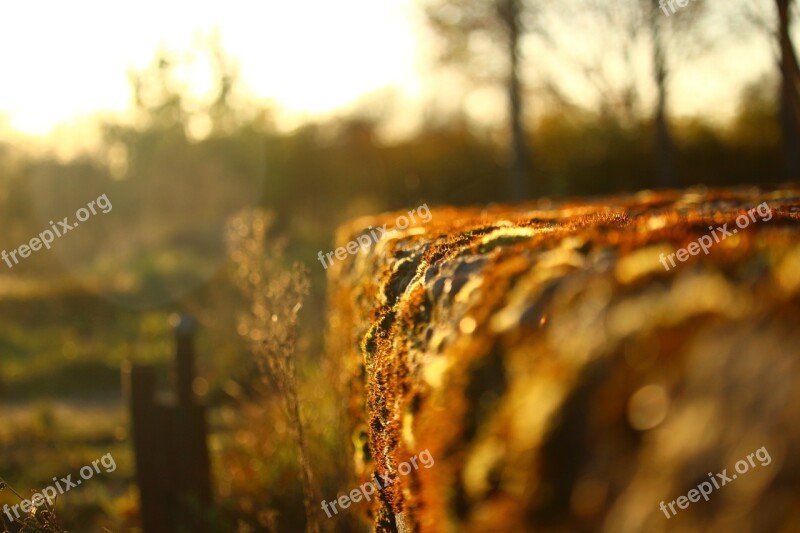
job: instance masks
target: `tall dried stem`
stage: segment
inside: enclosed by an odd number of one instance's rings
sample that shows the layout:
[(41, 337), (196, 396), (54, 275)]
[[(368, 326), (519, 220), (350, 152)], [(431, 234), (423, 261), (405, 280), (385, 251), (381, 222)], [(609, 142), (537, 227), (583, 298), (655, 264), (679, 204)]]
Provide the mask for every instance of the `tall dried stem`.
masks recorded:
[(310, 286), (305, 266), (297, 263), (288, 270), (282, 263), (286, 241), (283, 237), (267, 238), (273, 219), (272, 214), (259, 210), (241, 212), (229, 221), (227, 236), (228, 251), (234, 266), (234, 280), (249, 304), (249, 310), (238, 319), (238, 331), (246, 340), (267, 381), (280, 394), (284, 414), (288, 423), (297, 454), (303, 490), (307, 533), (319, 533), (320, 525), (314, 504), (318, 492), (310, 461), (301, 417), (296, 368), (296, 348), (298, 332), (298, 315)]

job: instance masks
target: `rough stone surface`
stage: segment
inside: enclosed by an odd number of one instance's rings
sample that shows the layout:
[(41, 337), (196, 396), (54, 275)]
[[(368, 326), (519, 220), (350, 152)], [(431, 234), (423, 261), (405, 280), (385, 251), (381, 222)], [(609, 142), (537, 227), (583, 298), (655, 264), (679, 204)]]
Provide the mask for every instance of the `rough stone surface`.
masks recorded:
[[(366, 517), (377, 531), (460, 532), (533, 531), (799, 531), (800, 519), (800, 187), (774, 191), (742, 190), (648, 193), (597, 200), (478, 209), (435, 208), (430, 223), (389, 232), (367, 251), (337, 262), (330, 270), (328, 350), (342, 370), (341, 383), (348, 399), (354, 447), (354, 471), (363, 483), (373, 472), (395, 475), (398, 464), (427, 448), (436, 464), (400, 477), (373, 502)], [(764, 446), (771, 462), (751, 456), (754, 465), (708, 496), (667, 518), (658, 506), (688, 494), (713, 473), (735, 474), (737, 463)], [(659, 259), (726, 224), (731, 235), (666, 272)], [(356, 220), (338, 231), (339, 247), (373, 226), (394, 225), (398, 213)], [(770, 221), (755, 212), (746, 228), (737, 229), (736, 218), (766, 201), (771, 211)]]

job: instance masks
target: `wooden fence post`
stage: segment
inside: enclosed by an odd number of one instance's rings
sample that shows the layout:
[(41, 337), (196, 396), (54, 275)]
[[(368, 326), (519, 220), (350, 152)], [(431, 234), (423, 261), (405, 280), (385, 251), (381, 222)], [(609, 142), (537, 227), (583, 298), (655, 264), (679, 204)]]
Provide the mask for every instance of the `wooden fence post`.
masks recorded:
[(175, 386), (177, 393), (165, 398), (156, 398), (156, 371), (152, 365), (134, 365), (127, 361), (123, 366), (123, 380), (131, 417), (137, 483), (139, 487), (142, 525), (145, 533), (205, 532), (208, 527), (208, 514), (212, 502), (210, 464), (207, 443), (207, 426), (204, 406), (198, 404), (192, 389), (194, 378), (194, 346), (195, 321), (189, 316), (181, 316), (175, 328), (176, 343)]

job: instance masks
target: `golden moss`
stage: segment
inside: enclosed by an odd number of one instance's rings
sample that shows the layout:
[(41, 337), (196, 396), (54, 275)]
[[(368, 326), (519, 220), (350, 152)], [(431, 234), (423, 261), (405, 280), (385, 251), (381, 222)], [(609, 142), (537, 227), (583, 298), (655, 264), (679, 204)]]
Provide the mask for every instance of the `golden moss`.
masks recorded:
[[(330, 268), (328, 352), (341, 370), (342, 393), (349, 398), (352, 429), (367, 427), (369, 453), (355, 454), (354, 474), (363, 481), (373, 473), (396, 475), (397, 465), (427, 448), (436, 462), (434, 467), (417, 469), (382, 491), (369, 513), (375, 531), (564, 531), (604, 527), (618, 531), (663, 530), (666, 521), (657, 504), (683, 494), (696, 475), (728, 467), (727, 458), (736, 457), (742, 440), (758, 435), (757, 444), (785, 451), (772, 476), (800, 467), (800, 421), (788, 392), (800, 386), (795, 319), (800, 302), (792, 266), (798, 264), (800, 190), (785, 189), (766, 193), (733, 190), (644, 193), (627, 197), (479, 209), (436, 208), (429, 224), (387, 234), (369, 253), (356, 255)], [(708, 226), (735, 225), (736, 217), (767, 200), (773, 218), (756, 222), (702, 254), (666, 272), (658, 258), (709, 233)], [(757, 517), (790, 524), (797, 518), (762, 503), (779, 489), (763, 483), (742, 493)], [(713, 508), (690, 508), (681, 515), (686, 524), (724, 527), (732, 504), (721, 498)], [(356, 220), (339, 230), (338, 243), (345, 243), (366, 227), (393, 223), (393, 213)], [(705, 448), (675, 448), (675, 435), (704, 431)], [(714, 413), (715, 424), (703, 428), (691, 413)], [(791, 481), (792, 492), (782, 492), (784, 501), (798, 503), (797, 481)]]

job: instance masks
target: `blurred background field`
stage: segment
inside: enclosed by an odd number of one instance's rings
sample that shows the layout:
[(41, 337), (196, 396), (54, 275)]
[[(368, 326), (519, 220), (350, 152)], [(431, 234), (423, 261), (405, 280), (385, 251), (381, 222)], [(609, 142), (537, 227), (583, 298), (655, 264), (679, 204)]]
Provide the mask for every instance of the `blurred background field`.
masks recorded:
[[(174, 347), (169, 315), (187, 311), (199, 320), (197, 391), (211, 407), (211, 448), (215, 496), (226, 531), (299, 531), (305, 523), (294, 453), (273, 391), (260, 385), (256, 365), (237, 332), (237, 316), (245, 304), (232, 285), (223, 239), (225, 221), (242, 208), (263, 208), (275, 214), (274, 234), (287, 237), (286, 266), (297, 260), (308, 266), (312, 290), (302, 310), (298, 359), (301, 393), (314, 466), (325, 494), (336, 495), (350, 475), (353, 450), (339, 426), (344, 404), (334, 389), (324, 351), (326, 273), (316, 255), (331, 250), (336, 226), (357, 216), (425, 204), (478, 205), (522, 199), (606, 194), (668, 186), (764, 185), (798, 177), (797, 118), (786, 98), (797, 71), (778, 68), (787, 62), (777, 11), (786, 1), (695, 3), (678, 13), (662, 17), (656, 2), (389, 2), (373, 4), (353, 0), (337, 7), (315, 2), (316, 15), (270, 7), (258, 18), (247, 5), (218, 14), (203, 4), (190, 16), (170, 9), (147, 37), (120, 44), (130, 33), (120, 15), (87, 25), (54, 5), (45, 25), (52, 38), (37, 42), (26, 33), (38, 19), (29, 8), (0, 7), (0, 67), (10, 74), (0, 97), (0, 249), (12, 250), (104, 193), (114, 206), (12, 268), (0, 262), (0, 474), (20, 492), (40, 487), (111, 451), (119, 468), (64, 496), (56, 511), (71, 531), (135, 531), (138, 508), (128, 422), (121, 389), (120, 364), (126, 360), (154, 363), (166, 384)], [(86, 109), (81, 105), (104, 89), (99, 76), (115, 63), (116, 97)], [(114, 44), (91, 59), (86, 48), (100, 37)], [(341, 531), (355, 530), (355, 518), (344, 515), (333, 526)], [(512, 176), (523, 175), (524, 195), (513, 197)], [(105, 13), (103, 6), (85, 1), (75, 11)], [(265, 91), (270, 79), (282, 92)]]

